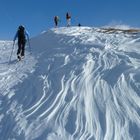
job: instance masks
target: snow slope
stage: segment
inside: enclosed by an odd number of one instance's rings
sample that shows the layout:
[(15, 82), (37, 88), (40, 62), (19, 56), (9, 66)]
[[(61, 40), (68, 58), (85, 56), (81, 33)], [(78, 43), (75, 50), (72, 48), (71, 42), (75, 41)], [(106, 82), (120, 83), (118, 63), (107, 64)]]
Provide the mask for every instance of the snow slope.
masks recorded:
[(12, 60), (8, 66), (9, 57), (12, 47), (12, 42), (4, 41), (0, 41), (0, 50), (1, 54), (0, 59), (0, 140), (139, 140), (140, 136), (140, 48), (140, 34), (124, 33), (120, 31), (117, 31), (109, 33), (97, 28), (83, 27), (72, 27), (68, 28), (64, 28), (52, 29), (39, 35), (31, 39), (32, 54), (30, 56), (29, 48), (27, 45), (26, 59), (20, 62), (16, 63), (16, 48), (13, 53)]

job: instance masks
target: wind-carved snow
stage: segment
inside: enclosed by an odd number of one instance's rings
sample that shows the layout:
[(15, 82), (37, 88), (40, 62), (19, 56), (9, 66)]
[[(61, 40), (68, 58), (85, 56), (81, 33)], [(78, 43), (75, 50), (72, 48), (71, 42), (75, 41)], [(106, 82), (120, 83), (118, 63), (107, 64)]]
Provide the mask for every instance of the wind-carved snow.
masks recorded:
[(1, 140), (68, 140), (139, 140), (140, 136), (140, 73), (140, 53), (139, 49), (140, 43), (140, 34), (118, 32), (110, 33), (104, 32), (103, 29), (84, 27), (72, 27), (68, 28), (64, 28), (52, 29), (36, 37), (31, 39), (32, 55), (27, 51), (26, 59), (23, 62), (15, 63), (15, 57), (14, 55), (9, 66), (8, 63), (9, 55), (11, 51), (12, 43), (10, 42), (0, 42), (0, 48), (1, 53), (0, 60), (0, 111), (0, 132)]

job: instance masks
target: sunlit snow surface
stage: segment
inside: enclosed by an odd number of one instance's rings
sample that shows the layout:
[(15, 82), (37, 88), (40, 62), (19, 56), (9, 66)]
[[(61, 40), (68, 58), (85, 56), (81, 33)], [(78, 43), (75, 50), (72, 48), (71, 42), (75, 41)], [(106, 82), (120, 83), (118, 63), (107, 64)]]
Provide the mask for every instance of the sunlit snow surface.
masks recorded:
[(0, 140), (139, 140), (140, 138), (140, 34), (131, 34), (119, 32), (111, 33), (103, 33), (101, 29), (85, 27), (72, 27), (68, 28), (64, 28), (52, 29), (39, 35), (39, 36), (32, 38), (30, 42), (31, 44), (32, 54), (30, 54), (28, 44), (26, 47), (26, 55), (24, 60), (20, 62), (16, 62), (16, 55), (17, 45), (15, 46), (11, 61), (9, 64), (9, 59), (12, 49), (12, 42), (8, 41), (1, 41), (0, 44), (0, 123)]

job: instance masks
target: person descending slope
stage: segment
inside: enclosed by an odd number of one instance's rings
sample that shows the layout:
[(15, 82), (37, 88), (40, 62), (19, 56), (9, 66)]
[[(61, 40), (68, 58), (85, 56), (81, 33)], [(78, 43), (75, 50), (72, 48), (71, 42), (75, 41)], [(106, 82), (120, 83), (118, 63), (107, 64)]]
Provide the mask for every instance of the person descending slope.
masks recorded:
[(17, 56), (18, 60), (22, 60), (20, 59), (24, 58), (25, 52), (25, 48), (26, 40), (28, 39), (29, 41), (29, 35), (27, 31), (26, 31), (24, 26), (22, 25), (21, 24), (18, 28), (17, 32), (16, 33), (13, 41), (14, 41), (15, 44), (15, 41), (18, 37), (18, 45)]
[(71, 24), (71, 17), (69, 13), (67, 11), (66, 16), (67, 26), (68, 28)]
[(58, 25), (58, 23), (60, 20), (58, 16), (55, 16), (54, 19), (55, 27), (59, 26)]

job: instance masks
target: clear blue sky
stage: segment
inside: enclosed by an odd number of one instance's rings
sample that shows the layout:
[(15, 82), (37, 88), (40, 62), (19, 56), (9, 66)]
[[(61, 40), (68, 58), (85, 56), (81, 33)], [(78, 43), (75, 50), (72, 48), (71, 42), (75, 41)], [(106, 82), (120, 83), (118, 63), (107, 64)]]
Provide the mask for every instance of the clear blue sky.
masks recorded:
[(67, 11), (71, 13), (72, 19), (72, 25), (76, 25), (80, 22), (82, 25), (99, 27), (107, 25), (113, 22), (118, 23), (126, 24), (131, 26), (134, 27), (140, 27), (140, 0), (0, 0), (0, 40), (6, 39), (7, 40), (12, 40), (18, 26), (18, 25), (23, 24), (27, 29), (31, 36), (32, 37), (37, 35), (41, 32), (50, 28), (54, 26), (53, 19), (54, 15), (58, 15), (61, 19), (60, 27), (61, 26), (66, 26), (65, 15)]

